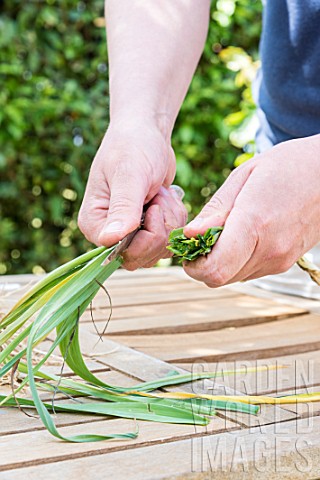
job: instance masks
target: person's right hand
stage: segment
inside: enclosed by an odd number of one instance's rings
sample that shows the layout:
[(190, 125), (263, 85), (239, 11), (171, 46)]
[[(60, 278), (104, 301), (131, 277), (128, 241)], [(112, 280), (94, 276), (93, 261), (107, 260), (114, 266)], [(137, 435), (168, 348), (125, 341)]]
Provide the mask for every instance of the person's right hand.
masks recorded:
[[(175, 156), (169, 140), (165, 139), (160, 130), (150, 122), (139, 123), (136, 119), (132, 123), (126, 124), (110, 125), (93, 162), (90, 172), (85, 194), (78, 218), (79, 227), (88, 240), (98, 245), (110, 246), (116, 243), (140, 225), (143, 205), (155, 197), (159, 198), (166, 197), (165, 192), (172, 182), (175, 174)], [(184, 225), (186, 221), (186, 211), (181, 201), (170, 189), (168, 197), (156, 202), (159, 206), (151, 205), (152, 212), (148, 213), (150, 233), (154, 233), (153, 238), (159, 237), (159, 231), (167, 232), (171, 229)], [(149, 265), (151, 261), (156, 262), (161, 252), (163, 254), (167, 238), (161, 237), (161, 244), (154, 242), (154, 247), (150, 249), (150, 238), (139, 232), (135, 241), (135, 264), (137, 252), (137, 242), (140, 238), (138, 251), (144, 251), (149, 253), (140, 266)], [(126, 263), (133, 269), (129, 248), (126, 257)], [(158, 232), (154, 231), (157, 227)]]

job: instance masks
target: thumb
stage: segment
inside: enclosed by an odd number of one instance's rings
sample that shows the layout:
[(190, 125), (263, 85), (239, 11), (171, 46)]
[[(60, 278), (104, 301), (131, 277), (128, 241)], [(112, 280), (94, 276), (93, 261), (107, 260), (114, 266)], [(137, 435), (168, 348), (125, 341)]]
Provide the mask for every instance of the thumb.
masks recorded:
[(129, 233), (136, 229), (140, 225), (142, 212), (145, 199), (147, 195), (146, 187), (134, 176), (126, 181), (122, 178), (116, 178), (110, 187), (110, 200), (107, 220), (99, 236), (99, 243), (108, 247), (115, 244), (122, 239)]
[(188, 224), (184, 229), (184, 234), (188, 237), (193, 237), (199, 233), (204, 234), (208, 228), (218, 226), (223, 226), (229, 214), (232, 209), (236, 199), (253, 170), (255, 165), (253, 160), (250, 165), (248, 163), (236, 169), (232, 172), (224, 183), (213, 196), (211, 200), (207, 203), (197, 217)]

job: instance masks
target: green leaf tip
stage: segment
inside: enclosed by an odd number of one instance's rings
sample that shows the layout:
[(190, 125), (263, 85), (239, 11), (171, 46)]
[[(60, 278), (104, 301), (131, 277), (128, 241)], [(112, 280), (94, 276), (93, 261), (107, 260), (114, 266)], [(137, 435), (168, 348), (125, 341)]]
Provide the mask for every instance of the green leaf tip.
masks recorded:
[(197, 234), (196, 237), (189, 238), (184, 235), (183, 228), (176, 229), (171, 232), (169, 238), (169, 244), (167, 248), (169, 250), (173, 253), (176, 258), (177, 256), (182, 263), (183, 260), (194, 261), (202, 255), (205, 255), (211, 252), (212, 248), (218, 239), (224, 227), (211, 227), (203, 234)]

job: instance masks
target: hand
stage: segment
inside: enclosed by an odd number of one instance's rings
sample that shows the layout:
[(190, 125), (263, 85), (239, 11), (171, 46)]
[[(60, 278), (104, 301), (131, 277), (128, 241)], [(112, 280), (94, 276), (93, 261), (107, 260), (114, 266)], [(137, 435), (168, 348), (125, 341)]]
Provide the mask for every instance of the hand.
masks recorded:
[(136, 234), (128, 248), (124, 253), (124, 262), (123, 266), (128, 270), (134, 270), (140, 267), (148, 268), (156, 264), (159, 259), (172, 257), (172, 253), (167, 250), (168, 237), (170, 232), (174, 229), (185, 225), (187, 220), (187, 212), (182, 202), (182, 195), (173, 184), (169, 189), (161, 187), (159, 192), (152, 201), (145, 215), (144, 228)]
[(196, 279), (205, 282), (210, 288), (287, 271), (297, 259), (316, 244), (320, 239), (320, 135), (311, 137), (289, 141), (278, 145), (265, 153), (258, 155), (233, 171), (225, 183), (217, 192), (194, 221), (184, 228), (184, 233), (189, 237), (205, 232), (208, 227), (226, 225), (216, 245), (208, 256), (201, 258), (194, 262), (186, 262), (184, 267), (187, 274)]
[(126, 261), (125, 265), (131, 269), (157, 262), (163, 252), (167, 241), (168, 225), (171, 229), (185, 224), (186, 218), (185, 210), (181, 201), (168, 187), (172, 183), (175, 173), (175, 159), (173, 150), (158, 128), (152, 126), (151, 122), (147, 122), (142, 125), (135, 118), (135, 126), (128, 123), (110, 127), (105, 136), (94, 160), (90, 172), (85, 194), (78, 218), (79, 227), (88, 240), (98, 245), (112, 246), (140, 225), (143, 205), (154, 198), (146, 214), (145, 225), (146, 231), (139, 232), (125, 255)]

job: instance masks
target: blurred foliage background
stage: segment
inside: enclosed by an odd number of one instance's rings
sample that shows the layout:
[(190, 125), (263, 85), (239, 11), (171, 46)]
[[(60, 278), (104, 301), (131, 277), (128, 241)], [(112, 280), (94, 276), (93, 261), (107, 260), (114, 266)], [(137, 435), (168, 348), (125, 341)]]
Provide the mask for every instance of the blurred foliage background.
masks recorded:
[[(77, 215), (83, 194), (90, 165), (108, 124), (108, 71), (103, 14), (103, 0), (80, 1), (76, 0), (30, 0), (22, 5), (20, 0), (2, 0), (0, 10), (0, 45), (1, 53), (0, 76), (0, 274), (48, 271), (92, 247), (77, 229)], [(250, 84), (258, 64), (257, 55), (261, 24), (261, 2), (252, 0), (220, 0), (212, 2), (210, 29), (204, 53), (177, 121), (173, 137), (173, 144), (177, 157), (177, 182), (186, 190), (186, 204), (192, 218), (226, 178), (232, 168), (252, 154), (255, 125), (254, 106), (251, 96)]]

